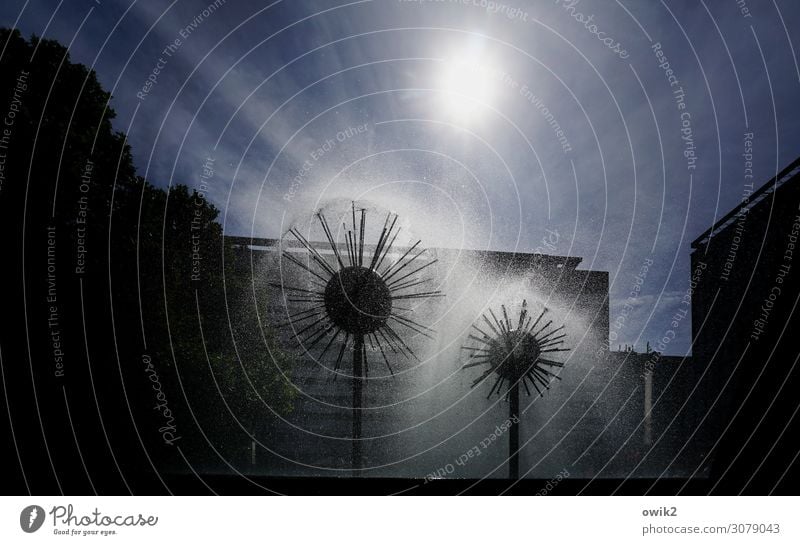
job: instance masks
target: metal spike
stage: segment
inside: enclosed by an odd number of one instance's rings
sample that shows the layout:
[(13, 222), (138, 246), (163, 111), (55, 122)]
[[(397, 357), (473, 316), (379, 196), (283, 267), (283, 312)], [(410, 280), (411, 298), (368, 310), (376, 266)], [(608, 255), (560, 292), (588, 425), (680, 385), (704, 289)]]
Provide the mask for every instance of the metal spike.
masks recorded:
[(466, 346), (462, 346), (459, 348), (463, 349), (478, 352), (484, 352), (488, 353), (491, 352), (487, 349), (472, 347)]
[(295, 337), (299, 337), (306, 331), (320, 323), (328, 319), (327, 315), (325, 315), (308, 325), (304, 327), (299, 331), (295, 332)]
[(410, 359), (410, 355), (406, 354), (401, 347), (397, 346), (381, 329), (376, 330), (386, 342), (388, 346), (389, 346), (393, 353), (403, 355), (406, 359)]
[(313, 294), (322, 296), (325, 292), (311, 290), (289, 286), (283, 285), (279, 283), (274, 283), (270, 282), (269, 285), (275, 287), (280, 288), (283, 290), (294, 291)]
[[(347, 332), (338, 356), (335, 364), (334, 371), (338, 371), (340, 367), (342, 359), (348, 343), (350, 334)], [(335, 381), (335, 376), (334, 379)]]
[(416, 355), (407, 345), (397, 333), (386, 323), (384, 326), (389, 334), (395, 339), (418, 361), (420, 361)]
[(375, 343), (376, 343), (389, 370), (391, 375), (393, 376), (394, 374), (393, 370), (384, 351), (379, 339), (378, 339), (376, 334), (372, 331), (372, 336), (374, 337)]
[(534, 334), (533, 333), (534, 338), (537, 338), (539, 334), (543, 332), (548, 327), (552, 324), (552, 320), (550, 320), (539, 330)]
[(409, 288), (414, 286), (423, 284), (428, 283), (432, 281), (432, 279), (428, 279), (417, 281), (412, 279), (412, 280), (401, 285), (391, 288), (390, 291), (393, 292)]
[(544, 394), (542, 392), (539, 388), (534, 379), (532, 374), (528, 374), (527, 376), (536, 390), (540, 397)]
[(469, 339), (474, 340), (483, 344), (488, 344), (487, 340), (486, 338), (482, 339), (475, 336), (471, 334), (469, 334), (468, 337)]
[(562, 377), (559, 376), (542, 367), (536, 367), (537, 371), (544, 373), (558, 380), (562, 380)]
[(307, 315), (297, 319), (282, 323), (277, 326), (280, 329), (290, 326), (314, 317), (319, 315), (325, 311), (323, 309)]
[(505, 320), (506, 326), (508, 331), (511, 331), (511, 326), (506, 309), (505, 305), (501, 305), (503, 316)]
[(523, 376), (521, 380), (522, 383), (525, 388), (527, 395), (529, 396), (532, 394), (531, 393), (527, 385), (527, 376)]
[(407, 255), (413, 251), (421, 242), (421, 240), (419, 240), (410, 248), (396, 261), (384, 271), (381, 275), (386, 282), (390, 277), (394, 275), (393, 271), (391, 275), (389, 273), (399, 264), (403, 261)]
[(552, 338), (541, 340), (543, 339), (538, 339), (539, 346), (542, 347), (551, 343), (558, 342), (563, 342), (562, 339), (566, 338), (566, 334), (563, 334)]
[(538, 369), (534, 367), (531, 371), (531, 372), (537, 379), (541, 381), (541, 383), (545, 388), (549, 390), (550, 389), (549, 385), (549, 381), (548, 381), (546, 376), (541, 374)]
[(320, 354), (319, 358), (317, 359), (322, 360), (327, 351), (342, 331), (341, 329), (337, 328), (334, 335), (333, 336), (329, 341)]
[(489, 320), (484, 313), (481, 316), (482, 318), (494, 333), (499, 336), (501, 334)]
[(547, 365), (551, 367), (563, 368), (564, 364), (560, 362), (556, 362), (554, 361), (541, 358), (537, 358), (537, 364), (540, 364)]
[(333, 269), (321, 255), (300, 232), (295, 229), (291, 229), (289, 230), (306, 249), (314, 260), (325, 270), (330, 274), (334, 276), (335, 272)]
[(528, 329), (527, 325), (525, 331), (529, 333), (536, 327), (542, 318), (548, 310), (546, 307), (545, 307), (540, 314), (534, 323)]
[(317, 216), (330, 245), (337, 259), (340, 268), (345, 268), (344, 264), (339, 253), (337, 245), (334, 240), (332, 233), (322, 213), (318, 211)]
[(490, 307), (489, 312), (492, 318), (495, 322), (498, 327), (498, 328), (503, 334), (507, 333), (503, 325), (498, 319), (491, 308)]
[(473, 388), (479, 384), (493, 372), (493, 369), (489, 368), (491, 369), (486, 370), (480, 377), (473, 381), (471, 388)]
[(359, 248), (359, 266), (363, 266), (363, 258), (365, 227), (365, 219), (366, 209), (362, 208), (361, 211), (360, 234), (359, 239), (360, 237)]
[(353, 232), (348, 230), (348, 239), (349, 243), (348, 245), (350, 256), (350, 260), (351, 266), (355, 266), (356, 264), (355, 241)]
[[(541, 343), (542, 343), (556, 333), (564, 329), (566, 327), (563, 325), (547, 333), (544, 337), (537, 339), (541, 345)], [(566, 332), (565, 334), (562, 334), (559, 338), (566, 336)]]
[[(471, 327), (478, 331), (480, 333), (487, 339), (491, 339), (491, 337), (474, 324), (473, 323)], [(481, 341), (484, 342), (486, 341)]]
[(408, 299), (418, 299), (427, 298), (444, 297), (445, 295), (441, 293), (442, 292), (438, 290), (431, 292), (424, 292), (407, 295), (392, 296), (391, 299), (395, 300)]
[[(385, 258), (389, 253), (395, 241), (401, 230), (399, 227), (398, 230), (394, 235), (378, 261), (373, 269), (373, 270), (377, 271), (383, 262)], [(395, 222), (397, 218), (395, 215)]]
[(320, 279), (323, 283), (327, 283), (329, 281), (324, 278), (312, 270), (307, 266), (286, 252), (284, 251), (282, 255), (293, 263), (302, 268), (314, 276)]
[(527, 301), (523, 298), (522, 308), (520, 312), (517, 329), (521, 331), (522, 330), (522, 326), (526, 316), (527, 316)]
[(370, 262), (369, 269), (374, 270), (377, 261), (382, 251), (383, 246), (385, 243), (389, 235), (389, 231), (387, 231), (387, 227), (392, 213), (388, 213), (382, 231)]
[[(395, 316), (393, 315), (389, 318), (393, 319), (427, 337), (434, 338), (424, 332), (427, 331), (431, 333), (436, 333), (436, 331), (419, 323), (414, 321), (409, 318), (401, 316)], [(420, 329), (418, 330), (411, 326), (415, 326)]]
[(499, 375), (497, 380), (496, 380), (489, 393), (487, 396), (487, 399), (491, 397), (491, 396), (495, 391), (496, 387), (499, 393), (499, 388), (497, 387), (501, 384), (503, 380), (503, 376)]
[[(433, 259), (424, 265), (411, 272), (410, 272), (390, 283), (388, 285), (390, 288), (399, 282), (407, 278), (420, 272), (426, 268), (438, 262), (438, 259)], [(399, 272), (399, 270), (395, 272)]]

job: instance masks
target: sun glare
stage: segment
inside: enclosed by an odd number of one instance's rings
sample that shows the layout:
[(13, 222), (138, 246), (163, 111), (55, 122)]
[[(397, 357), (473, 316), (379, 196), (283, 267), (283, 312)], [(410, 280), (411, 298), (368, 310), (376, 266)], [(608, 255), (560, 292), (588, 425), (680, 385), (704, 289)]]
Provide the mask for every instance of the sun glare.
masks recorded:
[(496, 68), (492, 68), (485, 58), (477, 52), (473, 52), (454, 56), (447, 59), (444, 63), (439, 86), (441, 93), (441, 100), (442, 110), (455, 120), (459, 122), (469, 122), (484, 114), (491, 104), (499, 77)]

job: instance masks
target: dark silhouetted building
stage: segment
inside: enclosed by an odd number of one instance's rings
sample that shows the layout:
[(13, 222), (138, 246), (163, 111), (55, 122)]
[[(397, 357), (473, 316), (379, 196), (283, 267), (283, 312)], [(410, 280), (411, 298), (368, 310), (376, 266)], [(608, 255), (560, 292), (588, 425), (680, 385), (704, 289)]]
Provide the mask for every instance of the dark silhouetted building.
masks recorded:
[[(736, 492), (752, 485), (757, 480), (767, 480), (766, 490), (789, 478), (792, 472), (784, 473), (795, 463), (797, 430), (795, 415), (798, 407), (797, 355), (800, 326), (796, 310), (800, 285), (797, 274), (800, 267), (800, 162), (799, 158), (757, 190), (751, 192), (745, 184), (743, 201), (692, 243), (692, 270), (702, 270), (694, 291), (692, 313), (694, 370), (692, 379), (699, 387), (691, 403), (697, 429), (694, 440), (706, 457), (713, 458), (713, 479), (720, 479), (718, 489)], [(758, 483), (761, 490), (765, 490), (764, 481)]]

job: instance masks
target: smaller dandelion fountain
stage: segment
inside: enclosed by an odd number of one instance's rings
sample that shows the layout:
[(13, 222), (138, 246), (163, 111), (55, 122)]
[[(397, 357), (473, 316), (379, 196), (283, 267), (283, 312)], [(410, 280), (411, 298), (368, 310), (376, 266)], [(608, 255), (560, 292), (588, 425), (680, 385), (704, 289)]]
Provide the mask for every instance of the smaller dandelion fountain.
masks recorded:
[(433, 279), (420, 276), (436, 263), (436, 259), (427, 258), (419, 240), (409, 248), (397, 249), (394, 245), (400, 231), (397, 214), (388, 213), (376, 244), (370, 248), (365, 242), (367, 210), (352, 204), (348, 219), (341, 226), (344, 243), (340, 243), (321, 211), (316, 216), (327, 243), (311, 242), (296, 229), (289, 230), (299, 244), (304, 260), (291, 248), (284, 248), (282, 257), (307, 274), (307, 285), (290, 285), (284, 282), (270, 284), (283, 290), (287, 302), (302, 306), (299, 310), (288, 315), (287, 326), (291, 326), (298, 344), (307, 352), (316, 346), (323, 346), (318, 356), (320, 361), (337, 340), (340, 344), (333, 371), (337, 373), (348, 350), (352, 351), (352, 466), (354, 475), (359, 475), (362, 465), (361, 445), (363, 386), (368, 377), (367, 342), (374, 351), (376, 347), (390, 372), (394, 375), (387, 351), (404, 357), (419, 359), (402, 335), (418, 334), (432, 339), (433, 330), (412, 318), (415, 309), (403, 307), (397, 303), (445, 296), (440, 291), (425, 288)]
[(469, 353), (469, 361), (463, 368), (489, 366), (472, 384), (472, 389), (494, 373), (496, 377), (487, 398), (496, 393), (502, 395), (503, 388), (507, 385), (505, 396), (509, 403), (509, 479), (519, 479), (519, 447), (520, 383), (525, 389), (529, 397), (532, 393), (529, 383), (541, 397), (544, 390), (548, 390), (553, 379), (562, 379), (549, 369), (561, 369), (565, 364), (550, 359), (551, 355), (571, 350), (562, 346), (566, 337), (565, 326), (553, 327), (553, 319), (541, 325), (548, 311), (546, 306), (535, 320), (528, 312), (527, 301), (523, 300), (522, 306), (516, 325), (510, 320), (505, 306), (501, 305), (502, 319), (498, 319), (494, 312), (489, 308), (490, 319), (483, 313), (478, 323), (487, 326), (489, 333), (474, 323), (472, 327), (480, 336), (470, 333), (467, 338), (476, 345), (460, 347)]

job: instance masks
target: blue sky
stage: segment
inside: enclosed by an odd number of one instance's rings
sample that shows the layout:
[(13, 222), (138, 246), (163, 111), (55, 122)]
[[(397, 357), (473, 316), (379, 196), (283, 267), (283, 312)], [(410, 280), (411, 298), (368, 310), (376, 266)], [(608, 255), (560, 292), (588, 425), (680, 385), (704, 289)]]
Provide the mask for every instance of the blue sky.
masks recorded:
[[(744, 135), (751, 132), (756, 188), (800, 154), (799, 3), (792, 1), (620, 1), (346, 0), (253, 2), (221, 1), (204, 13), (211, 1), (5, 1), (0, 9), (0, 24), (35, 34), (70, 44), (72, 60), (94, 67), (102, 84), (114, 93), (115, 127), (128, 133), (139, 172), (157, 186), (183, 183), (196, 188), (210, 156), (215, 174), (207, 184), (207, 195), (222, 211), (226, 234), (275, 236), (308, 211), (344, 197), (371, 200), (402, 213), (429, 246), (533, 251), (549, 230), (559, 232), (557, 252), (584, 257), (582, 267), (610, 271), (613, 321), (645, 261), (654, 261), (618, 342), (643, 344), (661, 337), (689, 284), (689, 243), (742, 199), (745, 188)], [(690, 328), (687, 322), (667, 351), (679, 355), (689, 348)], [(686, 156), (688, 134), (695, 160)], [(679, 110), (677, 89), (686, 107)], [(156, 81), (145, 91), (149, 75)]]

